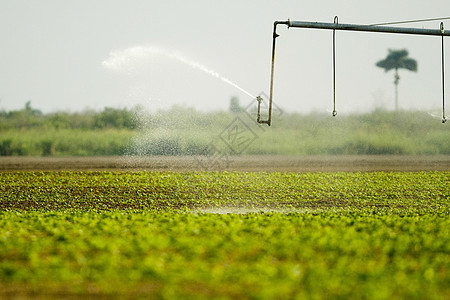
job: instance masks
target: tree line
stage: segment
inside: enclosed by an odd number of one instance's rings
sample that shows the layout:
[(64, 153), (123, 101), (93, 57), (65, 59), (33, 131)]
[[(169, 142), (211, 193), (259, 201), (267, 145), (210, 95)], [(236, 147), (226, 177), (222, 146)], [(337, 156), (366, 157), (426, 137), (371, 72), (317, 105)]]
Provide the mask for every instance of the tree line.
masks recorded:
[(120, 109), (116, 108), (106, 107), (101, 111), (87, 110), (83, 112), (57, 112), (45, 114), (39, 110), (32, 107), (29, 100), (23, 109), (7, 111), (4, 110), (0, 111), (0, 130), (41, 128), (50, 129), (87, 129), (91, 130), (111, 128), (116, 129), (135, 129), (138, 123), (136, 116), (137, 110), (130, 110), (126, 108)]

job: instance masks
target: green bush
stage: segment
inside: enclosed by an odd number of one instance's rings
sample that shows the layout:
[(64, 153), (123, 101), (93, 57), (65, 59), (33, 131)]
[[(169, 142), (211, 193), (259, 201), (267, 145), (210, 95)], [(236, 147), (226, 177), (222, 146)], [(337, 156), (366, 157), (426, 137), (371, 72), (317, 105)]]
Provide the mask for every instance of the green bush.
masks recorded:
[(0, 156), (6, 156), (23, 155), (24, 153), (23, 149), (20, 147), (14, 144), (14, 142), (12, 138), (8, 138), (0, 141)]
[(123, 128), (132, 129), (136, 127), (136, 119), (133, 113), (125, 109), (120, 110), (118, 109), (110, 108), (106, 107), (103, 111), (95, 115), (94, 120), (94, 126), (97, 128), (116, 128), (120, 129)]
[(216, 147), (218, 151), (229, 154), (231, 150), (226, 140), (228, 134), (235, 129), (228, 127), (237, 119), (245, 125), (238, 129), (244, 138), (255, 138), (241, 152), (245, 155), (323, 155), (329, 154), (348, 155), (450, 155), (450, 132), (446, 124), (442, 124), (426, 112), (385, 112), (380, 110), (367, 114), (332, 117), (328, 115), (314, 113), (307, 115), (295, 113), (285, 113), (280, 116), (275, 116), (271, 127), (258, 125), (249, 115), (242, 111), (233, 113), (221, 112), (202, 113), (193, 109), (176, 106), (168, 110), (151, 113), (139, 108), (133, 110), (106, 108), (102, 112), (87, 111), (80, 113), (69, 113), (65, 112), (45, 114), (31, 108), (29, 104), (22, 111), (0, 112), (0, 155), (56, 155), (121, 155), (125, 153), (141, 155), (202, 155), (210, 147)]
[(49, 156), (53, 155), (55, 151), (54, 146), (54, 141), (50, 140), (43, 140), (41, 143), (42, 152), (42, 156)]
[(25, 108), (21, 110), (5, 112), (0, 112), (0, 130), (17, 129), (67, 129), (103, 129), (107, 128), (124, 129), (132, 129), (137, 126), (136, 111), (125, 109), (118, 109), (106, 107), (102, 112), (89, 111), (89, 110), (79, 113), (58, 112), (47, 114), (43, 114), (38, 110), (31, 108), (29, 101)]

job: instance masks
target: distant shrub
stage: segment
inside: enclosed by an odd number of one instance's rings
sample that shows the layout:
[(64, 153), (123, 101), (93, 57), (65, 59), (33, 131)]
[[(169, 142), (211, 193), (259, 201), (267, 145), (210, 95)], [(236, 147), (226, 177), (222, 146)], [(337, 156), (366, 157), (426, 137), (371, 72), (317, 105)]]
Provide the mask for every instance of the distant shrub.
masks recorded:
[(23, 150), (20, 146), (14, 144), (14, 142), (12, 138), (8, 138), (0, 141), (0, 156), (12, 156), (19, 155), (17, 156), (23, 155), (25, 154)]
[(106, 107), (103, 111), (99, 113), (94, 116), (94, 124), (95, 128), (114, 128), (121, 129), (125, 128), (130, 129), (136, 128), (136, 119), (133, 113), (126, 109), (118, 109)]
[(183, 148), (182, 154), (187, 155), (207, 155), (208, 153), (208, 145), (203, 143), (192, 140), (188, 141), (186, 146), (184, 150)]
[(119, 109), (106, 107), (103, 111), (97, 112), (88, 110), (80, 113), (57, 112), (48, 114), (44, 114), (38, 110), (32, 108), (28, 101), (26, 107), (20, 110), (6, 112), (4, 111), (0, 112), (0, 130), (13, 129), (75, 129), (103, 129), (107, 128), (124, 129), (133, 129), (137, 127), (136, 112), (126, 109)]
[(350, 154), (350, 155), (354, 154), (359, 155), (363, 154), (368, 155), (399, 155), (406, 154), (404, 146), (398, 144), (390, 143), (379, 143), (367, 140), (358, 140), (354, 141), (350, 141), (340, 147), (340, 150), (338, 154)]
[(52, 156), (54, 153), (54, 141), (52, 140), (46, 139), (48, 140), (44, 140), (41, 142), (42, 156)]
[(0, 155), (3, 156), (8, 156), (13, 155), (12, 146), (12, 139), (8, 139), (0, 142)]

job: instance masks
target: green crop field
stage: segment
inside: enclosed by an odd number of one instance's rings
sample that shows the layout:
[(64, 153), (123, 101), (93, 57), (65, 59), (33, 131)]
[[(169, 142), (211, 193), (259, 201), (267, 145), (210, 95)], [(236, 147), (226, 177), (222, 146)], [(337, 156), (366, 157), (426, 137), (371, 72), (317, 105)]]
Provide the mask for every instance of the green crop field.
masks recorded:
[(194, 172), (188, 173), (150, 172), (0, 172), (0, 298), (139, 298), (174, 299), (186, 298), (209, 299), (450, 299), (450, 172), (279, 173), (247, 172)]

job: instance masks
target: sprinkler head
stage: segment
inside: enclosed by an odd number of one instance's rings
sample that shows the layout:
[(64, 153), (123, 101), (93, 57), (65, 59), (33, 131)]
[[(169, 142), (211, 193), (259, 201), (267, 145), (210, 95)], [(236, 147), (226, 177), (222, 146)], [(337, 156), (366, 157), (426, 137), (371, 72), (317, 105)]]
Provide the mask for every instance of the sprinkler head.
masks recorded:
[(442, 123), (446, 123), (447, 120), (446, 117), (443, 117), (442, 119)]
[(257, 96), (256, 99), (258, 102), (259, 103), (260, 103), (264, 100), (263, 99), (261, 96)]
[(334, 118), (337, 114), (337, 111), (334, 110), (332, 113), (332, 115)]

